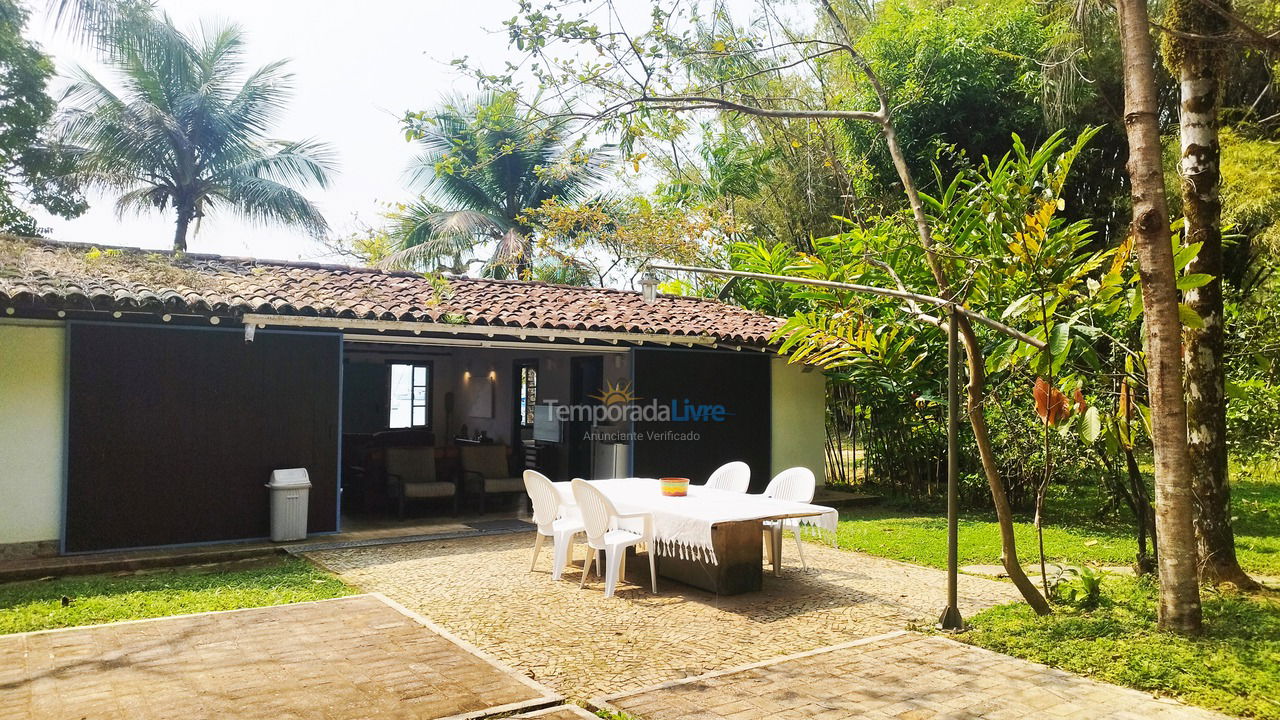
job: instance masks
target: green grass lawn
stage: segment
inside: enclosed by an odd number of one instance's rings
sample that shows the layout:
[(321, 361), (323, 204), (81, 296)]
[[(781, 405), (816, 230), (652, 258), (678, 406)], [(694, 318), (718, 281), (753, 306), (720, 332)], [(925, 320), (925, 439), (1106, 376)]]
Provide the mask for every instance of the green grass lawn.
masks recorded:
[[(1059, 491), (1046, 502), (1045, 544), (1046, 560), (1072, 564), (1130, 565), (1135, 560), (1136, 546), (1131, 524), (1126, 517), (1096, 518), (1090, 514), (1097, 503), (1093, 492)], [(938, 568), (946, 567), (946, 522), (943, 514), (876, 506), (842, 513), (838, 537), (841, 547)], [(1237, 551), (1242, 565), (1247, 571), (1280, 578), (1280, 460), (1233, 463), (1233, 503)], [(1000, 548), (999, 530), (993, 512), (971, 512), (962, 514), (959, 527), (959, 558), (961, 564), (999, 564)], [(1015, 528), (1020, 558), (1025, 565), (1036, 561), (1036, 535), (1029, 517), (1020, 517)]]
[(1262, 595), (1204, 593), (1205, 636), (1192, 640), (1156, 630), (1156, 590), (1153, 582), (1109, 575), (1104, 582), (1102, 603), (1090, 612), (1057, 605), (1054, 615), (1039, 619), (1025, 603), (996, 607), (970, 618), (971, 630), (955, 637), (965, 642), (1105, 681), (1180, 699), (1185, 702), (1240, 716), (1280, 720), (1280, 595), (1269, 593)]
[[(290, 558), (259, 562), (251, 566), (214, 566), (207, 568), (185, 568), (120, 576), (89, 576), (4, 584), (0, 586), (0, 634), (201, 612), (264, 606), (340, 597), (357, 592), (332, 575), (303, 560)], [(64, 607), (62, 600), (65, 596), (70, 603)]]
[[(1249, 595), (1204, 590), (1205, 636), (1193, 640), (1156, 630), (1156, 588), (1152, 580), (1106, 576), (1100, 606), (1088, 611), (1057, 604), (1053, 615), (1039, 619), (1023, 602), (994, 608), (968, 619), (971, 629), (957, 639), (1022, 658), (1240, 716), (1280, 720), (1280, 593)], [(1093, 489), (1059, 489), (1046, 503), (1045, 547), (1047, 560), (1072, 565), (1131, 565), (1137, 549), (1127, 517), (1095, 517), (1099, 501)], [(1280, 460), (1232, 462), (1234, 527), (1240, 564), (1249, 572), (1280, 578)], [(939, 568), (946, 566), (946, 526), (943, 514), (881, 507), (843, 513), (838, 536), (842, 547)], [(1000, 539), (993, 513), (969, 512), (961, 517), (959, 555), (961, 564), (999, 564)], [(1016, 528), (1020, 558), (1025, 565), (1037, 561), (1035, 532), (1029, 517), (1019, 517)]]

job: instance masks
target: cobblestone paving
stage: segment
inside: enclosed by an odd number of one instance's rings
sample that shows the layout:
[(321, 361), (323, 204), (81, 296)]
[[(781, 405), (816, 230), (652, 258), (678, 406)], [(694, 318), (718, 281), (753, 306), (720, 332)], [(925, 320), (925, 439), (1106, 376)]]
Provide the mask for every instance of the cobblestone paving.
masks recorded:
[(986, 718), (990, 720), (1024, 720), (1028, 718), (1102, 720), (1225, 720), (1224, 716), (1130, 690), (1098, 682), (943, 638), (905, 632), (791, 657), (597, 700), (593, 704), (622, 710), (641, 720), (680, 720), (806, 718), (928, 720), (932, 718)]
[[(308, 555), (365, 590), (382, 592), (514, 667), (572, 697), (582, 698), (622, 691), (901, 629), (913, 623), (935, 623), (944, 598), (944, 572), (810, 543), (806, 544), (807, 573), (794, 564), (794, 548), (787, 543), (783, 577), (765, 574), (763, 591), (725, 598), (659, 578), (659, 595), (647, 590), (647, 561), (628, 562), (628, 580), (613, 599), (603, 599), (601, 580), (593, 572), (585, 590), (578, 589), (579, 570), (567, 570), (560, 583), (550, 580), (550, 552), (544, 550), (536, 572), (528, 572), (533, 534), (514, 535), (326, 551)], [(968, 615), (993, 605), (1018, 600), (1017, 592), (1009, 583), (962, 575), (960, 579), (961, 610)]]
[(511, 670), (490, 662), (377, 597), (365, 595), (319, 602), (0, 636), (0, 717), (33, 719), (166, 720), (173, 718), (261, 718), (265, 720), (323, 719), (442, 718), (491, 709), (519, 710), (556, 700), (556, 695)]

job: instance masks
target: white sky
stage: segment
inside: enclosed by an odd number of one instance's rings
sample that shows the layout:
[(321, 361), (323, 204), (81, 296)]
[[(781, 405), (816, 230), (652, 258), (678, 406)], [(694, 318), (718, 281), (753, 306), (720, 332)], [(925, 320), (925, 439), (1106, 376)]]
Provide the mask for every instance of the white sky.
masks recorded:
[[(317, 2), (313, 0), (161, 0), (159, 4), (184, 29), (205, 21), (229, 20), (243, 26), (248, 34), (249, 64), (254, 67), (282, 58), (290, 58), (296, 94), (273, 135), (285, 139), (318, 138), (335, 146), (341, 168), (330, 188), (307, 193), (320, 206), (336, 234), (344, 235), (357, 228), (356, 217), (369, 224), (376, 222), (380, 203), (409, 198), (402, 174), (414, 151), (401, 134), (398, 118), (407, 109), (431, 109), (445, 93), (473, 91), (475, 85), (447, 65), (452, 58), (467, 55), (496, 70), (509, 55), (501, 23), (516, 13), (514, 0), (468, 0), (459, 3), (436, 0), (364, 0), (360, 2)], [(37, 219), (59, 240), (164, 249), (172, 245), (173, 217), (162, 213), (116, 218), (113, 197), (90, 197), (91, 209), (82, 217), (69, 221), (40, 214)], [(251, 225), (225, 213), (207, 217), (199, 232), (189, 237), (189, 251), (280, 259), (318, 259), (323, 250), (303, 231)], [(90, 50), (76, 45), (39, 14), (33, 14), (28, 33), (54, 56), (60, 72), (78, 64), (102, 73)]]
[[(448, 65), (452, 59), (467, 56), (472, 64), (494, 72), (521, 57), (509, 49), (502, 22), (517, 13), (517, 0), (159, 0), (158, 4), (182, 29), (193, 31), (201, 23), (234, 22), (247, 30), (247, 69), (285, 58), (294, 77), (294, 96), (271, 136), (291, 140), (314, 138), (330, 143), (338, 154), (339, 169), (328, 190), (311, 189), (306, 192), (326, 216), (335, 236), (347, 236), (362, 226), (376, 224), (384, 204), (412, 198), (403, 174), (416, 149), (404, 140), (399, 119), (406, 110), (432, 110), (446, 94), (475, 92), (475, 83)], [(116, 217), (113, 196), (90, 196), (90, 211), (72, 221), (33, 211), (54, 240), (162, 249), (171, 247), (175, 220), (168, 212)], [(188, 238), (189, 251), (279, 259), (327, 259), (320, 244), (300, 230), (253, 225), (228, 212), (213, 211)], [(110, 85), (111, 71), (97, 63), (92, 50), (70, 39), (44, 15), (45, 0), (26, 0), (35, 9), (27, 33), (52, 55), (61, 73), (81, 64)], [(714, 0), (730, 7), (736, 20), (743, 23), (767, 2), (775, 13), (797, 0)], [(625, 0), (617, 5), (629, 30), (640, 32), (648, 20), (649, 0)], [(51, 90), (58, 95), (66, 84), (59, 81)]]

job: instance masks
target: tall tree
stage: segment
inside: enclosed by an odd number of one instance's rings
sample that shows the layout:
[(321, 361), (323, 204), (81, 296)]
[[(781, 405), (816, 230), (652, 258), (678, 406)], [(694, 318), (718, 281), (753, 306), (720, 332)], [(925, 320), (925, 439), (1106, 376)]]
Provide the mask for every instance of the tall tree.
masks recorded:
[[(1164, 60), (1180, 82), (1180, 172), (1185, 242), (1202, 244), (1187, 270), (1208, 280), (1205, 284), (1185, 290), (1185, 303), (1201, 317), (1203, 325), (1186, 329), (1184, 356), (1189, 451), (1196, 506), (1195, 526), (1202, 579), (1212, 582), (1228, 581), (1251, 590), (1260, 586), (1241, 569), (1236, 557), (1231, 522), (1227, 443), (1224, 349), (1223, 258), (1219, 122), (1220, 78), (1226, 70), (1226, 37), (1232, 27), (1223, 13), (1209, 9), (1201, 0), (1172, 0), (1167, 8)], [(1230, 0), (1221, 0), (1222, 10), (1230, 10)]]
[(281, 60), (245, 73), (245, 34), (237, 25), (207, 29), (193, 38), (181, 33), (168, 17), (146, 14), (113, 26), (102, 42), (121, 94), (81, 68), (67, 94), (70, 105), (60, 120), (65, 141), (70, 145), (78, 167), (75, 176), (89, 186), (119, 193), (117, 212), (157, 209), (175, 214), (174, 250), (186, 250), (189, 228), (219, 206), (257, 222), (299, 227), (319, 237), (329, 229), (321, 211), (295, 187), (327, 186), (335, 162), (329, 146), (313, 140), (287, 141), (265, 137), (286, 106), (292, 80)]
[(406, 115), (406, 135), (425, 148), (411, 168), (411, 179), (422, 190), (422, 198), (394, 215), (390, 233), (398, 250), (383, 261), (383, 265), (424, 267), (433, 270), (442, 265), (463, 273), (471, 262), (467, 257), (480, 246), (492, 244), (492, 253), (483, 271), (494, 277), (527, 276), (534, 263), (534, 230), (525, 214), (551, 200), (570, 202), (582, 199), (608, 170), (607, 150), (587, 148), (582, 142), (568, 142), (565, 121), (545, 120), (536, 110), (522, 111), (515, 93), (491, 93), (447, 101), (437, 111)]
[(24, 9), (11, 0), (0, 0), (0, 104), (0, 231), (28, 235), (38, 233), (37, 222), (29, 213), (30, 206), (39, 206), (56, 215), (69, 218), (79, 215), (87, 207), (78, 194), (75, 183), (68, 180), (69, 160), (47, 136), (47, 126), (56, 108), (56, 103), (47, 93), (47, 83), (55, 73), (52, 61), (33, 43), (22, 36), (28, 16)]
[(1155, 73), (1156, 60), (1146, 0), (1116, 0), (1124, 62), (1125, 120), (1130, 151), (1128, 165), (1133, 206), (1132, 228), (1141, 276), (1148, 385), (1155, 466), (1156, 529), (1160, 547), (1158, 558), (1160, 584), (1159, 625), (1166, 629), (1189, 634), (1200, 632), (1202, 615), (1197, 572), (1197, 550), (1193, 525), (1192, 472), (1187, 446), (1187, 420), (1182, 381), (1181, 328), (1169, 216), (1162, 166)]
[[(555, 2), (546, 11), (529, 9), (508, 23), (513, 45), (536, 50), (535, 68), (541, 81), (564, 94), (588, 88), (593, 94), (575, 114), (623, 132), (624, 148), (634, 149), (634, 140), (661, 127), (672, 113), (711, 110), (763, 118), (870, 123), (879, 133), (907, 201), (911, 225), (938, 296), (964, 303), (966, 289), (950, 250), (936, 237), (920, 191), (896, 134), (893, 112), (896, 106), (877, 73), (858, 50), (845, 22), (828, 0), (819, 0), (818, 7), (825, 31), (821, 35), (799, 34), (780, 26), (760, 37), (724, 37), (706, 46), (694, 42), (673, 18), (677, 13), (653, 6), (646, 34), (632, 35), (619, 23), (614, 1), (603, 3), (611, 22), (607, 32), (588, 18), (557, 15)], [(985, 416), (986, 356), (973, 323), (964, 315), (958, 321), (968, 371), (967, 412), (1001, 531), (1001, 556), (1007, 574), (1029, 604), (1041, 615), (1051, 612), (1050, 605), (1027, 576), (1018, 560), (1011, 508)], [(848, 109), (848, 97), (832, 92), (820, 98), (821, 105), (795, 102), (791, 95), (758, 96), (742, 90), (754, 78), (804, 66), (857, 76), (870, 88), (873, 109)], [(759, 57), (765, 69), (733, 74), (713, 84), (689, 79), (686, 62), (709, 58), (735, 58), (749, 54)], [(569, 57), (551, 58), (547, 48), (560, 40), (578, 46)], [(512, 76), (481, 75), (500, 86), (514, 83)], [(937, 325), (942, 321), (925, 312), (912, 314), (919, 321)]]

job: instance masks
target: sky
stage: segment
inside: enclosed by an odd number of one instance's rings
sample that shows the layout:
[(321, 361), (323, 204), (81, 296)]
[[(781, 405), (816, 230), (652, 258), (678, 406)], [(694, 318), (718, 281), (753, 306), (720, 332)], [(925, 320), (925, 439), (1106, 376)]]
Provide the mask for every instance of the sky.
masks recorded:
[[(411, 198), (403, 174), (415, 150), (403, 137), (398, 118), (408, 109), (431, 109), (445, 94), (473, 91), (474, 83), (448, 66), (451, 59), (466, 55), (494, 69), (511, 57), (501, 23), (516, 13), (514, 0), (364, 0), (360, 2), (317, 2), (313, 0), (161, 0), (159, 4), (183, 29), (226, 20), (239, 24), (248, 32), (249, 64), (254, 67), (282, 58), (290, 58), (296, 94), (273, 135), (292, 140), (312, 137), (331, 143), (337, 150), (340, 169), (329, 189), (308, 191), (338, 236), (377, 222), (380, 204)], [(113, 197), (90, 196), (91, 210), (77, 219), (66, 220), (43, 214), (36, 215), (51, 237), (66, 241), (163, 249), (171, 246), (174, 224), (169, 214), (116, 217)], [(207, 217), (197, 233), (189, 237), (189, 251), (277, 259), (325, 259), (323, 249), (303, 231), (253, 225), (225, 212)], [(29, 23), (29, 35), (53, 56), (60, 72), (80, 64), (96, 74), (103, 71), (90, 50), (75, 43), (38, 12)]]

